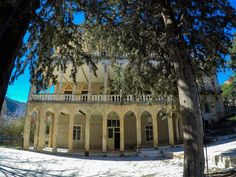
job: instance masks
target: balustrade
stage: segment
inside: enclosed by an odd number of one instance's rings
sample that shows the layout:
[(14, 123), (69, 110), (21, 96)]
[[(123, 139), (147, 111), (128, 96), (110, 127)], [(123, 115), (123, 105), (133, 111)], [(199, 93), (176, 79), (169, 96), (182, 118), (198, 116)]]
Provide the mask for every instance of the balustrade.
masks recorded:
[[(151, 101), (158, 102), (164, 102), (166, 98), (160, 96), (158, 97), (153, 98), (153, 96), (151, 95), (136, 95), (138, 96), (131, 95), (123, 96), (123, 97), (120, 95), (91, 95), (90, 100), (89, 99), (87, 94), (82, 95), (62, 94), (59, 95), (55, 94), (34, 94), (31, 96), (31, 100), (38, 101), (54, 101), (73, 102), (112, 102), (116, 103), (121, 102), (128, 102), (126, 103), (133, 102), (147, 102)], [(166, 99), (170, 102), (171, 100), (170, 98)]]

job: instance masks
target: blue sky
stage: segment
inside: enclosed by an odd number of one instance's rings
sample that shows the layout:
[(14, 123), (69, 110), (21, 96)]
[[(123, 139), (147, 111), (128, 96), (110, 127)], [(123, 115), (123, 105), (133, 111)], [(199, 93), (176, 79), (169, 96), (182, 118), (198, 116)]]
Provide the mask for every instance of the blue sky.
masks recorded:
[[(25, 102), (27, 101), (30, 87), (29, 79), (30, 77), (29, 71), (27, 68), (24, 73), (11, 85), (8, 86), (7, 95), (8, 97), (19, 101)], [(219, 82), (221, 84), (225, 81), (232, 75), (232, 71), (228, 69), (227, 68), (226, 72), (219, 72), (217, 73)], [(82, 22), (83, 21), (83, 17), (82, 14), (77, 14), (74, 22), (78, 24)], [(231, 4), (236, 8), (236, 0), (230, 0)]]

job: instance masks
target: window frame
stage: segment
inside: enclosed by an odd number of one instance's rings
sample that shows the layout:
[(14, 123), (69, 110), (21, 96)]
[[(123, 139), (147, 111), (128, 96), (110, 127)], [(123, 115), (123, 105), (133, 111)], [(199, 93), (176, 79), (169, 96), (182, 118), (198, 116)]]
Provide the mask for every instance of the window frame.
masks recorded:
[[(151, 125), (146, 125), (145, 128), (145, 141), (148, 142), (154, 141), (153, 140), (153, 126)], [(149, 131), (149, 133), (146, 132)]]
[[(73, 125), (73, 129), (72, 136), (73, 141), (82, 141), (82, 125), (78, 124), (79, 125)], [(78, 140), (78, 134), (76, 134), (76, 138), (74, 140), (74, 133), (75, 127), (79, 127), (80, 129), (80, 136)]]

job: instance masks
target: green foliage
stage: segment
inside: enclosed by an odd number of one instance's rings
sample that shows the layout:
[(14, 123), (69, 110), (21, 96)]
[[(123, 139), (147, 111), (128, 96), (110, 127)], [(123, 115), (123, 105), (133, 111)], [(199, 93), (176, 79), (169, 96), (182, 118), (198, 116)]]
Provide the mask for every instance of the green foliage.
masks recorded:
[(223, 93), (222, 94), (225, 101), (229, 101), (236, 98), (236, 75), (234, 75), (233, 80), (233, 82), (231, 83), (226, 84), (228, 83), (226, 83), (222, 85), (222, 89)]
[(24, 128), (24, 124), (25, 118), (18, 118), (20, 119), (16, 119), (12, 120), (6, 124), (6, 125), (2, 127), (1, 134), (4, 135), (14, 137), (18, 137), (22, 136), (22, 135)]
[(234, 36), (232, 48), (230, 50), (230, 54), (231, 58), (230, 63), (231, 69), (232, 67), (235, 72), (236, 68), (236, 34), (235, 32)]
[(39, 9), (37, 9), (33, 19), (29, 25), (27, 34), (19, 51), (11, 81), (14, 81), (19, 75), (23, 73), (25, 68), (29, 67), (31, 76), (30, 80), (36, 87), (37, 91), (45, 89), (49, 83), (56, 83), (58, 77), (54, 72), (61, 70), (65, 73), (68, 63), (72, 64), (71, 77), (75, 82), (76, 79), (77, 67), (85, 63), (90, 64), (95, 72), (96, 67), (94, 63), (91, 59), (91, 55), (85, 52), (82, 45), (83, 41), (82, 36), (83, 30), (82, 26), (74, 23), (74, 17), (75, 13), (83, 11), (86, 7), (86, 2), (71, 0), (60, 0), (58, 1), (40, 1), (41, 4)]
[[(229, 53), (229, 46), (231, 46), (231, 36), (227, 31), (236, 25), (235, 10), (230, 5), (229, 1), (221, 0), (216, 2), (210, 1), (202, 3), (196, 0), (166, 1), (144, 1), (140, 0), (132, 1), (111, 1), (107, 0), (93, 1), (59, 0), (61, 1), (41, 1), (40, 7), (36, 12), (29, 26), (28, 33), (29, 36), (25, 39), (18, 56), (12, 81), (20, 75), (28, 65), (31, 73), (31, 82), (36, 85), (37, 90), (45, 89), (50, 82), (55, 83), (58, 77), (54, 71), (59, 70), (66, 71), (68, 62), (72, 64), (71, 74), (71, 78), (76, 81), (77, 66), (87, 63), (90, 64), (95, 73), (96, 67), (93, 59), (97, 59), (93, 51), (100, 51), (101, 56), (108, 55), (114, 59), (124, 58), (129, 59), (125, 72), (138, 82), (142, 82), (145, 87), (155, 89), (160, 86), (163, 88), (155, 91), (159, 94), (165, 95), (164, 91), (168, 91), (172, 88), (171, 93), (175, 92), (174, 86), (176, 81), (176, 75), (174, 74), (173, 49), (173, 43), (183, 44), (187, 51), (194, 70), (197, 76), (204, 74), (217, 68), (225, 67), (225, 63), (224, 56)], [(85, 24), (78, 25), (74, 23), (74, 13), (82, 12), (86, 18)], [(164, 13), (165, 9), (173, 13), (171, 17), (174, 22), (170, 27), (165, 21)]]
[[(173, 46), (175, 44), (182, 46), (181, 51), (184, 56), (188, 55), (188, 59), (191, 64), (195, 74), (198, 79), (205, 75), (210, 75), (218, 69), (225, 68), (227, 63), (224, 58), (229, 53), (229, 49), (232, 44), (232, 35), (227, 31), (231, 28), (236, 26), (236, 14), (235, 10), (228, 1), (223, 0), (216, 2), (210, 1), (202, 3), (196, 0), (166, 1), (143, 1), (139, 0), (133, 1), (105, 1), (99, 1), (100, 6), (96, 6), (102, 15), (103, 14), (102, 18), (96, 14), (89, 14), (86, 27), (87, 35), (91, 37), (87, 39), (92, 43), (102, 43), (102, 50), (107, 52), (114, 59), (124, 58), (128, 59), (126, 67), (124, 69), (127, 73), (124, 77), (131, 76), (130, 80), (135, 79), (140, 82), (140, 87), (146, 86), (146, 88), (154, 90), (160, 95), (177, 94), (176, 87), (176, 74), (174, 70), (177, 54)], [(165, 21), (164, 10), (171, 12), (171, 19), (174, 21), (171, 27)]]
[[(126, 59), (126, 66), (118, 71), (115, 72), (116, 76), (113, 82), (117, 91), (122, 88), (122, 94), (128, 94), (143, 93), (147, 90), (151, 90), (154, 95), (166, 97), (171, 96), (177, 100), (178, 91), (176, 87), (177, 79), (177, 74), (174, 69), (176, 62), (175, 58), (179, 56), (172, 44), (179, 45), (183, 56), (187, 56), (195, 75), (196, 79), (201, 80), (202, 76), (214, 74), (215, 71), (226, 67), (227, 63), (224, 58), (229, 53), (229, 49), (232, 44), (232, 36), (229, 32), (229, 29), (236, 26), (236, 13), (234, 8), (230, 6), (230, 2), (222, 0), (217, 2), (210, 1), (202, 3), (196, 0), (166, 1), (143, 1), (139, 0), (131, 1), (110, 1), (102, 0), (96, 9), (102, 14), (102, 18), (96, 14), (90, 14), (85, 26), (88, 43), (99, 44), (96, 49), (97, 50), (106, 52), (114, 62), (118, 59)], [(171, 17), (174, 22), (171, 27), (166, 24), (163, 9), (167, 9), (171, 11)]]
[(234, 116), (229, 118), (226, 120), (232, 121), (236, 123), (236, 116)]

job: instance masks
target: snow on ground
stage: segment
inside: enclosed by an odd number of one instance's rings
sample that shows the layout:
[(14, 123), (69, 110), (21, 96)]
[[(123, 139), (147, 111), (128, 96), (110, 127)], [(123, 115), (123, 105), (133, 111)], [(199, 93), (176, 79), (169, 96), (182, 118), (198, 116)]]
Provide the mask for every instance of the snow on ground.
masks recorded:
[[(183, 160), (179, 159), (153, 159), (141, 157), (84, 157), (80, 156), (72, 157), (68, 156), (56, 155), (45, 154), (20, 150), (11, 149), (0, 147), (0, 176), (17, 176), (21, 177), (30, 176), (55, 176), (53, 177), (62, 176), (69, 177), (69, 176), (92, 177), (99, 177), (112, 176), (116, 177), (125, 176), (129, 176), (135, 177), (142, 176), (151, 177), (155, 176), (162, 177), (177, 177), (182, 176)], [(208, 151), (209, 167), (212, 168), (214, 167), (214, 156), (221, 153), (223, 151), (236, 147), (236, 139), (231, 140), (223, 140), (224, 145), (217, 142), (212, 145), (208, 147)]]
[[(209, 168), (213, 168), (217, 167), (215, 165), (215, 156), (221, 154), (223, 152), (224, 152), (234, 149), (235, 151), (236, 145), (236, 138), (230, 139), (229, 140), (226, 136), (226, 138), (221, 140), (222, 141), (217, 141), (207, 146), (207, 152), (208, 162)], [(204, 148), (205, 153), (206, 155), (206, 152)]]

